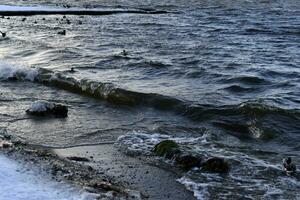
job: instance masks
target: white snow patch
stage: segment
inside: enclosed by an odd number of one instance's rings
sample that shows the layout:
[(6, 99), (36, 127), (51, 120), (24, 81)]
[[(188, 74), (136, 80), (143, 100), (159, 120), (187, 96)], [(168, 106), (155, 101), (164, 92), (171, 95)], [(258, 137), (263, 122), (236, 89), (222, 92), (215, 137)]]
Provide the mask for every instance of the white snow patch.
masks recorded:
[(96, 198), (86, 193), (81, 192), (77, 189), (66, 184), (62, 182), (57, 182), (46, 176), (38, 173), (32, 170), (25, 168), (19, 163), (8, 158), (0, 154), (0, 199), (3, 200), (41, 200), (51, 200), (55, 199), (60, 200), (90, 200)]
[(4, 5), (0, 5), (0, 11), (41, 11), (39, 10), (45, 11), (43, 10), (47, 11), (50, 10), (48, 11), (55, 10), (65, 10), (63, 9), (57, 9), (48, 7), (36, 6), (35, 7), (31, 6), (16, 6)]

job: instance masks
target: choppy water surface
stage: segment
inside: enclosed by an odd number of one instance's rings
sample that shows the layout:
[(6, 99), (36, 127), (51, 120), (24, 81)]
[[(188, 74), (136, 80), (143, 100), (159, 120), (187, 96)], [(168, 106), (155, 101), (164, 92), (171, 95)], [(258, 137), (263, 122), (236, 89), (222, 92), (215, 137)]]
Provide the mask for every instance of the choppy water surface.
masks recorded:
[[(51, 146), (69, 146), (83, 144), (114, 142), (121, 135), (127, 136), (118, 140), (127, 145), (128, 149), (147, 154), (156, 141), (166, 138), (175, 138), (201, 155), (226, 157), (231, 161), (233, 170), (229, 176), (202, 174), (197, 171), (191, 171), (179, 181), (195, 192), (198, 198), (299, 199), (299, 178), (287, 177), (281, 173), (281, 159), (289, 155), (299, 164), (300, 120), (300, 68), (300, 3), (294, 0), (256, 1), (136, 1), (99, 1), (67, 2), (75, 8), (110, 9), (149, 9), (170, 11), (168, 14), (151, 15), (143, 14), (119, 14), (103, 16), (67, 16), (71, 23), (59, 16), (32, 16), (23, 21), (21, 17), (0, 18), (1, 31), (7, 32), (7, 37), (0, 39), (0, 102), (0, 123), (4, 130), (35, 143)], [(39, 99), (67, 103), (71, 109), (68, 119), (39, 119), (27, 117), (24, 111), (33, 101)], [(2, 1), (11, 5), (61, 7), (64, 2), (30, 1)], [(67, 30), (65, 37), (56, 33), (63, 29)], [(68, 70), (75, 68), (74, 74)]]

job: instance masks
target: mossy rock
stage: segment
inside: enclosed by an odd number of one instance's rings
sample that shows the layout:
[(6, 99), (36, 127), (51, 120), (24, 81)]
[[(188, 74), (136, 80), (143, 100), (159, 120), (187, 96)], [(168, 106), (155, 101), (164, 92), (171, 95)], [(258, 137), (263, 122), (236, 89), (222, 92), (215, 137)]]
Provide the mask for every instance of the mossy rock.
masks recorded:
[(202, 170), (207, 172), (218, 173), (228, 173), (230, 171), (230, 167), (229, 163), (222, 158), (214, 157), (207, 160), (202, 164), (201, 169)]
[(184, 170), (190, 170), (192, 168), (196, 167), (200, 167), (201, 165), (201, 157), (194, 155), (186, 153), (182, 153), (184, 154), (179, 154), (175, 159), (177, 164)]
[(159, 156), (163, 156), (167, 158), (168, 159), (172, 159), (175, 155), (180, 153), (180, 149), (178, 144), (175, 142), (171, 140), (165, 140), (155, 145), (154, 150), (153, 150), (155, 154)]
[(128, 95), (120, 90), (118, 89), (117, 89), (110, 91), (107, 95), (107, 97), (106, 97), (109, 102), (118, 105), (122, 105), (133, 106), (137, 104), (135, 100), (132, 96)]

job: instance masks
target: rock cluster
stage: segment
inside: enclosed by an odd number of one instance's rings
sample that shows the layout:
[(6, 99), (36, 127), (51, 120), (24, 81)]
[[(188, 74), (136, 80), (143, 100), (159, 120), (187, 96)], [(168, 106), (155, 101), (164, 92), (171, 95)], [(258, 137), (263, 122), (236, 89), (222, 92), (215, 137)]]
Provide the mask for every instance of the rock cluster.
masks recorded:
[(199, 155), (195, 155), (192, 153), (181, 150), (179, 145), (174, 141), (170, 140), (164, 140), (155, 145), (153, 151), (157, 156), (164, 157), (167, 159), (174, 160), (176, 164), (177, 165), (184, 170), (190, 170), (191, 168), (198, 167), (202, 171), (216, 173), (228, 173), (230, 170), (230, 166), (228, 162), (224, 159), (223, 158), (213, 157), (208, 159), (204, 161), (202, 161), (202, 159)]

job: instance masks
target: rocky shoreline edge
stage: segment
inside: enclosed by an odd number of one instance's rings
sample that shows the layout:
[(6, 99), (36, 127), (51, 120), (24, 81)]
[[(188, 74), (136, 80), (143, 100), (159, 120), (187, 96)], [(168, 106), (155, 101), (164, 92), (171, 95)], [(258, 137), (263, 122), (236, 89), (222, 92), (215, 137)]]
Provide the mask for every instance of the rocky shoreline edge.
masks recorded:
[(51, 148), (43, 146), (29, 144), (23, 140), (7, 134), (5, 132), (0, 134), (0, 153), (22, 164), (26, 167), (36, 169), (37, 172), (46, 172), (53, 180), (71, 185), (92, 196), (96, 199), (116, 200), (123, 199), (129, 200), (140, 199), (169, 199), (176, 200), (195, 199), (193, 193), (185, 188), (182, 184), (177, 181), (183, 175), (181, 169), (176, 167), (172, 168), (167, 164), (160, 161), (152, 157), (144, 156), (130, 156), (125, 154), (114, 147), (114, 144), (104, 144), (57, 148)]
[(79, 188), (88, 193), (96, 199), (142, 199), (146, 198), (139, 192), (134, 190), (130, 190), (120, 183), (116, 183), (116, 181), (104, 174), (100, 173), (95, 169), (87, 165), (82, 164), (78, 162), (73, 162), (71, 159), (63, 158), (54, 153), (51, 149), (45, 147), (27, 144), (19, 139), (12, 139), (11, 136), (0, 136), (0, 153), (2, 153), (6, 156), (19, 162), (24, 164), (24, 167), (28, 167), (36, 169), (50, 174), (53, 179), (59, 182), (63, 181), (66, 183)]

